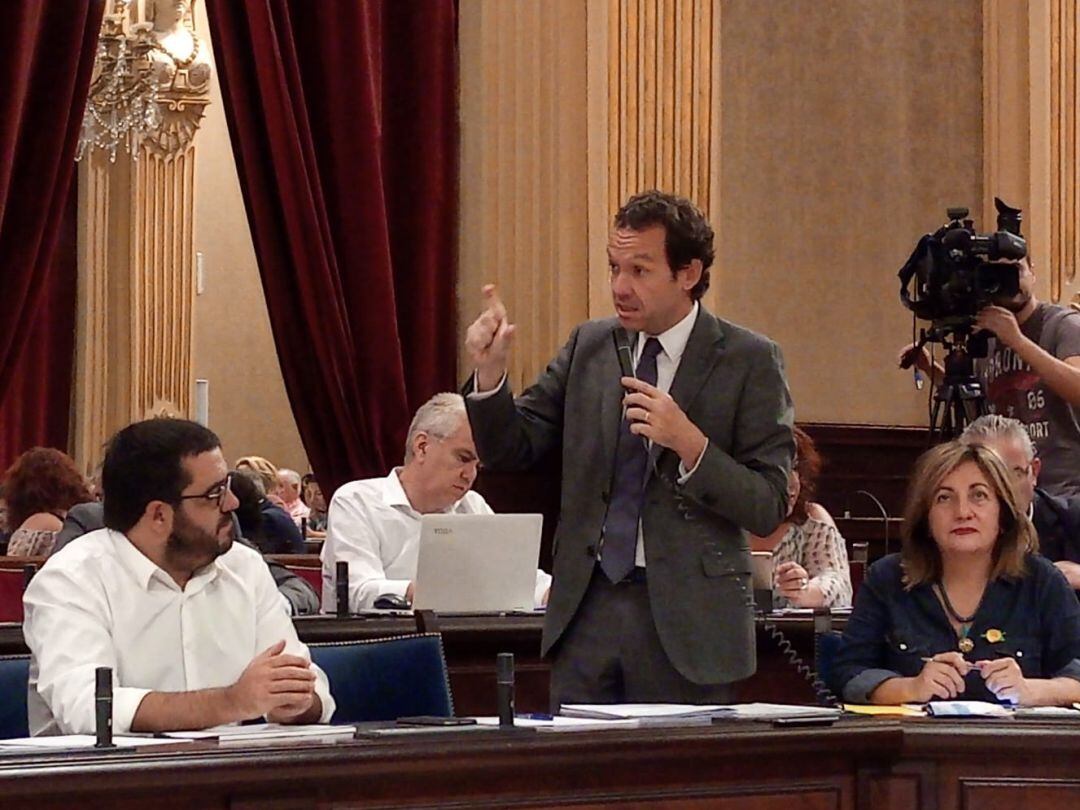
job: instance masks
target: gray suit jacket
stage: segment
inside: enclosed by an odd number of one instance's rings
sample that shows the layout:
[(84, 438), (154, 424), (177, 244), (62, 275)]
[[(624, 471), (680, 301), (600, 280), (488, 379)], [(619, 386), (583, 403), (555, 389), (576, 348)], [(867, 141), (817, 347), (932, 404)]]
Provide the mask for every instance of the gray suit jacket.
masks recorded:
[[(684, 484), (677, 484), (679, 460), (674, 452), (654, 445), (642, 514), (650, 602), (658, 633), (669, 659), (681, 674), (699, 684), (723, 683), (750, 676), (756, 665), (748, 544), (744, 529), (765, 536), (786, 516), (787, 475), (793, 457), (793, 408), (778, 347), (768, 339), (711, 315), (701, 307), (669, 393), (710, 441), (698, 468)], [(543, 652), (551, 651), (575, 615), (592, 575), (605, 518), (624, 393), (612, 333), (620, 328), (615, 318), (580, 324), (535, 384), (514, 401), (507, 386), (489, 399), (466, 399), (472, 428), (482, 463), (495, 469), (524, 469), (561, 441), (562, 451), (561, 514), (555, 537), (553, 583), (544, 626)]]

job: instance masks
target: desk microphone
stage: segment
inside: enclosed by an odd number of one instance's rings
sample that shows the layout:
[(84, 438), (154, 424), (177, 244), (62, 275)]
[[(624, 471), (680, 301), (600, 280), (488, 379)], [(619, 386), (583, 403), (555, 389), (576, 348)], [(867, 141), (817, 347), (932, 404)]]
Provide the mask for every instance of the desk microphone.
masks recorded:
[(340, 561), (336, 563), (336, 577), (335, 581), (336, 593), (336, 613), (337, 617), (342, 618), (348, 617), (350, 613), (349, 608), (349, 565), (347, 561)]
[(513, 726), (515, 712), (514, 689), (514, 657), (512, 653), (498, 653), (496, 663), (497, 708), (500, 726)]
[(108, 667), (97, 667), (95, 671), (95, 683), (96, 737), (95, 748), (114, 748), (112, 737), (112, 713), (113, 701), (112, 670)]

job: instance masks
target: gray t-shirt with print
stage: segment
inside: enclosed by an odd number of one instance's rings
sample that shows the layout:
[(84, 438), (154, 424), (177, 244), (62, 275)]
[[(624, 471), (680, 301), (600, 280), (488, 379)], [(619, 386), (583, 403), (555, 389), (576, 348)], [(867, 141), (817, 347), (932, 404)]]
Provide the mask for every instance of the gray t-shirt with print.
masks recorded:
[[(1054, 495), (1080, 495), (1080, 409), (1070, 405), (1058, 395), (1011, 349), (991, 338), (988, 357), (975, 362), (976, 371), (983, 383), (990, 412), (1018, 419), (1025, 425), (1042, 461), (1039, 485)], [(1020, 327), (1023, 334), (1059, 360), (1080, 355), (1080, 313), (1070, 308), (1041, 302), (1032, 314)]]

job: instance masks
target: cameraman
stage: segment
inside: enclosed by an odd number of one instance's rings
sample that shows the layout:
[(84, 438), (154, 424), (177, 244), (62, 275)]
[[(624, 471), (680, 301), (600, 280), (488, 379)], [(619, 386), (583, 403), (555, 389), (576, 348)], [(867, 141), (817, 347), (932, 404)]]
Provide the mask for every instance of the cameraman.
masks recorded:
[[(1050, 494), (1061, 496), (1080, 496), (1080, 313), (1068, 307), (1038, 301), (1034, 294), (1035, 277), (1028, 257), (1019, 260), (1019, 292), (1014, 296), (996, 301), (978, 312), (975, 327), (992, 332), (987, 358), (975, 358), (975, 371), (983, 385), (989, 411), (1019, 420), (1025, 426), (1042, 460), (1040, 483)], [(940, 363), (931, 364), (929, 351), (924, 347), (913, 359), (916, 367), (931, 376), (935, 386), (943, 380), (944, 370)], [(913, 351), (915, 345), (909, 344), (900, 353), (901, 362)]]

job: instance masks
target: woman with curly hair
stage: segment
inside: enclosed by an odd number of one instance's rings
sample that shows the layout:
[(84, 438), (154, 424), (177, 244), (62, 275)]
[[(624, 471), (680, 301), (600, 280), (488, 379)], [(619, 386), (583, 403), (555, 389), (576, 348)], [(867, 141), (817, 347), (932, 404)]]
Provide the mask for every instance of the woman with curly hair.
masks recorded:
[(11, 556), (45, 556), (52, 552), (56, 534), (60, 530), (67, 512), (72, 506), (94, 500), (86, 482), (71, 458), (61, 451), (51, 448), (36, 447), (21, 454), (6, 472), (3, 481), (3, 489), (8, 511), (8, 524), (13, 530), (6, 553)]
[(779, 607), (815, 608), (820, 607), (846, 607), (851, 605), (852, 591), (846, 545), (831, 516), (820, 504), (812, 502), (822, 462), (811, 438), (801, 428), (795, 427), (796, 454), (789, 478), (789, 515), (769, 537), (750, 537), (753, 550), (773, 552), (774, 568), (774, 599)]

